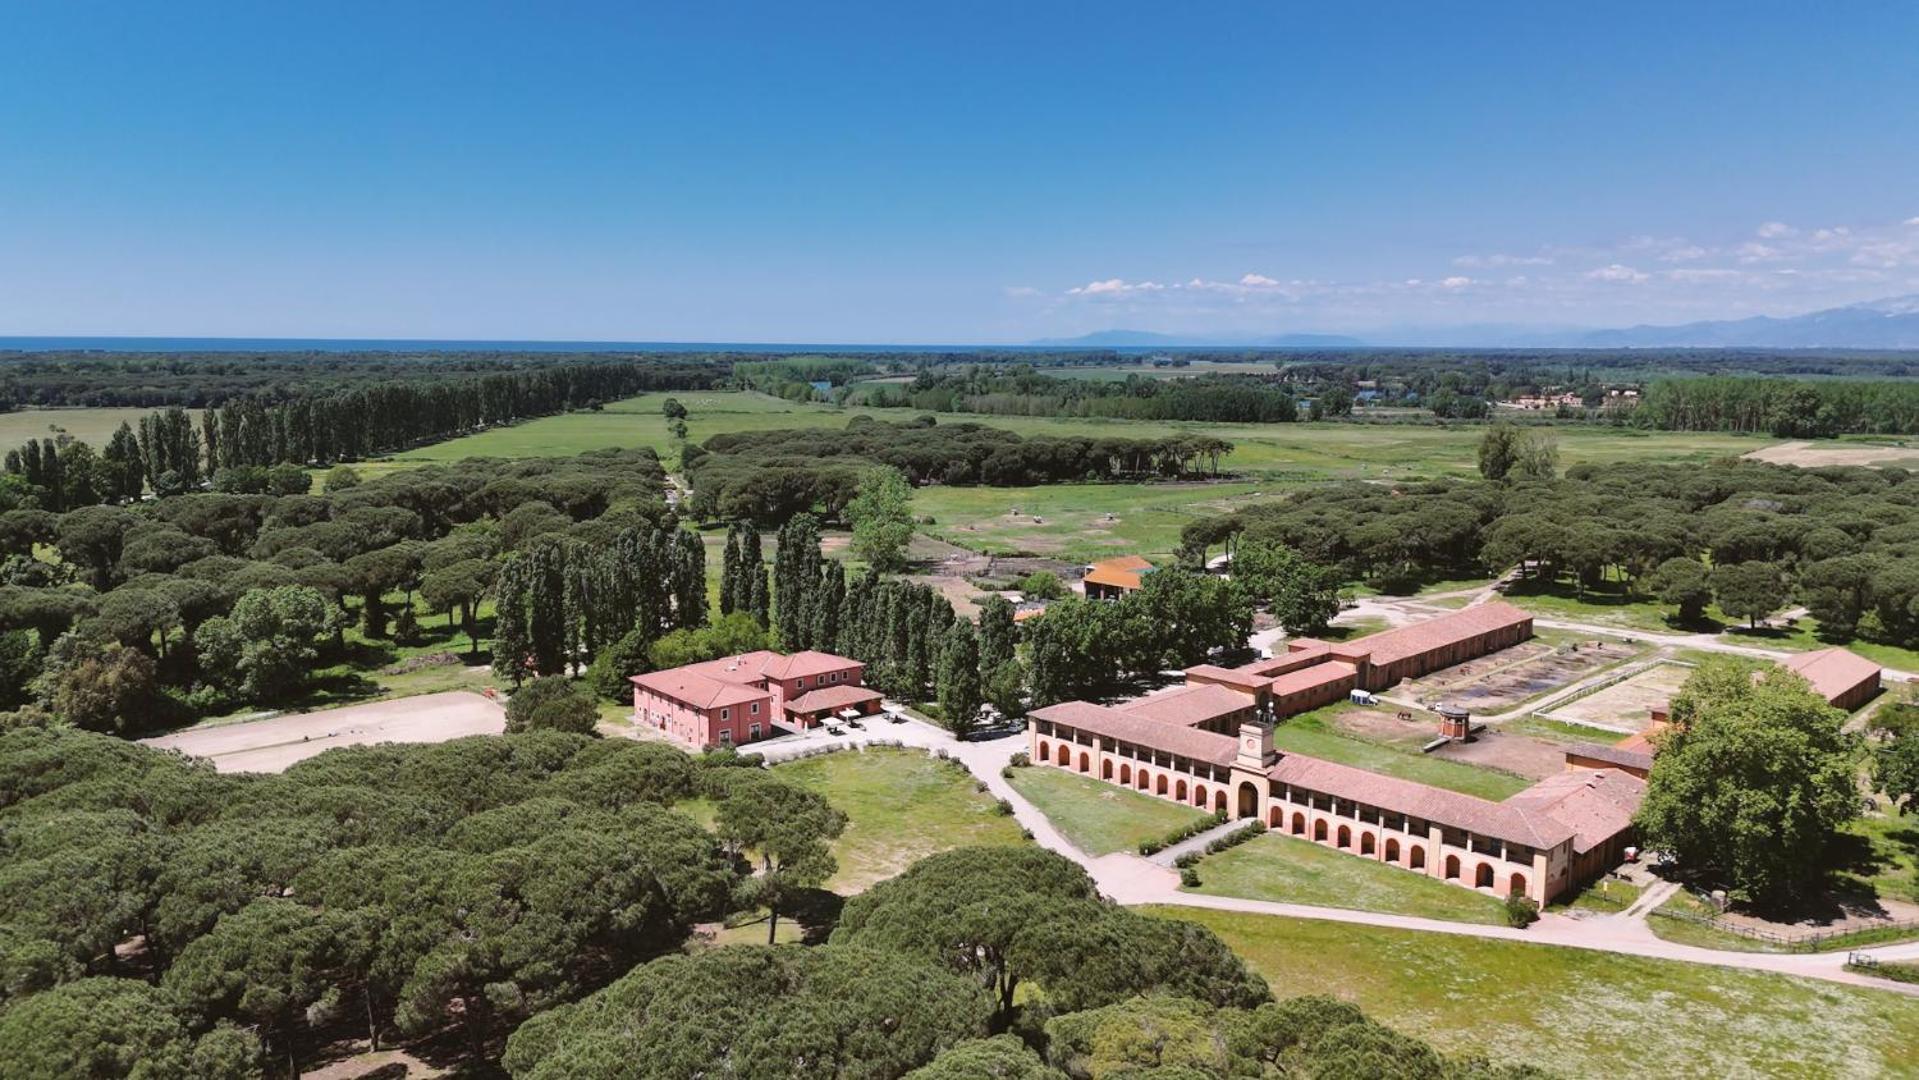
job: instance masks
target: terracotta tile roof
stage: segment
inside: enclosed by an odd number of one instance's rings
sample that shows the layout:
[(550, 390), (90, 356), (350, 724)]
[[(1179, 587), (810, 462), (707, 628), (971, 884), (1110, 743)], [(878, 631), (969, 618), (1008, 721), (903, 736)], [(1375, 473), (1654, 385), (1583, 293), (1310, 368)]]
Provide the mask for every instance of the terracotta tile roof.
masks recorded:
[(1368, 658), (1374, 666), (1386, 666), (1417, 655), (1465, 641), (1493, 631), (1531, 621), (1531, 614), (1508, 603), (1494, 601), (1465, 608), (1443, 616), (1366, 636), (1332, 647), (1331, 654), (1346, 659)]
[(763, 670), (768, 677), (782, 679), (814, 676), (864, 666), (861, 662), (829, 653), (812, 650), (805, 650), (783, 657), (773, 654), (776, 658), (765, 666)]
[(1141, 588), (1141, 576), (1155, 568), (1149, 560), (1138, 556), (1122, 556), (1091, 563), (1083, 578), (1084, 582), (1129, 590)]
[(1324, 794), (1491, 837), (1540, 848), (1550, 848), (1575, 835), (1573, 829), (1536, 810), (1496, 802), (1298, 754), (1286, 753), (1266, 773), (1272, 779)]
[(1282, 697), (1319, 688), (1328, 684), (1343, 681), (1356, 681), (1358, 671), (1352, 664), (1336, 661), (1329, 661), (1279, 675), (1270, 681), (1270, 690), (1275, 697)]
[(1653, 755), (1650, 748), (1641, 749), (1636, 745), (1627, 745), (1632, 740), (1644, 738), (1637, 735), (1611, 746), (1594, 743), (1576, 743), (1565, 746), (1565, 753), (1569, 758), (1574, 756), (1624, 767), (1648, 770), (1652, 767)]
[(634, 676), (630, 680), (635, 685), (695, 708), (704, 709), (735, 705), (768, 699), (770, 692), (734, 682), (710, 677), (686, 667)]
[(1201, 683), (1182, 686), (1149, 695), (1115, 707), (1121, 712), (1168, 724), (1194, 726), (1254, 708), (1255, 702), (1252, 696), (1223, 686)]
[(1229, 765), (1237, 754), (1237, 737), (1153, 720), (1116, 709), (1082, 701), (1072, 701), (1033, 710), (1028, 714), (1036, 719), (1217, 765)]
[(880, 700), (883, 696), (880, 691), (870, 688), (843, 684), (810, 691), (786, 703), (785, 709), (792, 712), (811, 713), (826, 710), (834, 710), (851, 705)]
[(1574, 770), (1556, 774), (1510, 797), (1500, 805), (1524, 812), (1540, 814), (1574, 832), (1574, 852), (1582, 854), (1608, 841), (1629, 826), (1646, 790), (1646, 782), (1617, 769)]
[(1251, 673), (1247, 668), (1227, 668), (1209, 664), (1202, 664), (1184, 669), (1184, 673), (1190, 680), (1196, 677), (1253, 690), (1266, 686), (1271, 681), (1267, 677)]
[(1880, 666), (1846, 649), (1835, 647), (1798, 654), (1782, 662), (1782, 666), (1804, 677), (1815, 691), (1831, 703), (1862, 685), (1881, 676)]

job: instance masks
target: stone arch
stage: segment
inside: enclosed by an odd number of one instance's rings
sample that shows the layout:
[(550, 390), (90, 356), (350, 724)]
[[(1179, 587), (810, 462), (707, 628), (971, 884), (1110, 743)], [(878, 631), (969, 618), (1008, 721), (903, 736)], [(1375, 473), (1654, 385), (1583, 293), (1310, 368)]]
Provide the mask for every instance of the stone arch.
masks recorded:
[(1122, 785), (1130, 785), (1132, 782), (1132, 770), (1130, 765), (1122, 763), (1119, 770), (1119, 783)]
[(1109, 781), (1113, 779), (1113, 763), (1109, 760), (1102, 760), (1101, 765), (1101, 779)]
[(1525, 876), (1519, 873), (1512, 873), (1509, 879), (1507, 896), (1525, 897), (1527, 893), (1527, 882)]
[(1143, 768), (1138, 771), (1136, 779), (1138, 789), (1143, 792), (1149, 790), (1151, 781), (1149, 771)]
[(1214, 797), (1214, 808), (1216, 812), (1223, 815), (1227, 810), (1227, 797), (1226, 793), (1223, 789), (1215, 790)]
[(1423, 846), (1415, 844), (1410, 846), (1407, 864), (1409, 868), (1417, 870), (1425, 868), (1425, 852)]
[(1274, 806), (1269, 810), (1268, 821), (1268, 825), (1269, 829), (1277, 830), (1281, 828), (1283, 824), (1284, 811), (1278, 806)]
[(1174, 798), (1182, 802), (1186, 801), (1188, 794), (1187, 782), (1183, 779), (1179, 779), (1174, 786)]
[(1351, 847), (1351, 831), (1348, 826), (1342, 824), (1338, 828), (1336, 836), (1336, 847), (1343, 849)]
[(1079, 764), (1078, 771), (1083, 774), (1091, 772), (1090, 757), (1085, 751), (1081, 751), (1079, 758)]
[(1163, 796), (1168, 795), (1168, 781), (1166, 775), (1163, 773), (1157, 777), (1156, 788), (1156, 794)]
[(1447, 855), (1444, 864), (1444, 879), (1449, 880), (1458, 880), (1460, 876), (1460, 859), (1455, 855)]
[(1237, 818), (1257, 818), (1259, 806), (1259, 789), (1252, 781), (1242, 781), (1237, 787)]
[(1360, 837), (1360, 855), (1373, 855), (1376, 850), (1376, 842), (1374, 834), (1369, 831), (1362, 830)]
[(1295, 811), (1292, 817), (1292, 823), (1291, 832), (1296, 835), (1303, 836), (1306, 832), (1306, 821), (1303, 813)]
[(1400, 860), (1400, 844), (1396, 838), (1387, 838), (1384, 855), (1385, 861), (1397, 864)]
[(1071, 751), (1069, 746), (1065, 744), (1060, 744), (1057, 748), (1057, 764), (1062, 767), (1070, 767), (1071, 761)]
[(1494, 887), (1495, 879), (1495, 872), (1490, 864), (1482, 862), (1477, 865), (1475, 873), (1475, 887), (1489, 889)]
[(1327, 838), (1327, 825), (1325, 819), (1318, 819), (1313, 822), (1313, 840), (1320, 842), (1324, 842)]
[(1037, 757), (1040, 762), (1044, 763), (1051, 760), (1050, 747), (1048, 743), (1044, 740), (1038, 741), (1038, 750)]

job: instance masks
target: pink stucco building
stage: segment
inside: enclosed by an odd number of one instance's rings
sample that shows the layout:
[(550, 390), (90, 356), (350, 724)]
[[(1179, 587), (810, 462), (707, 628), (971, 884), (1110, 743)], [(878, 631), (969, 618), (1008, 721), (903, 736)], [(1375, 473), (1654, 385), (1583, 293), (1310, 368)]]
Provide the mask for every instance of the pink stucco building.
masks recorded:
[(635, 722), (658, 729), (677, 742), (694, 749), (750, 743), (789, 730), (810, 728), (834, 717), (859, 717), (878, 713), (882, 694), (862, 685), (864, 665), (858, 661), (823, 652), (804, 651), (788, 655), (762, 650), (632, 677)]

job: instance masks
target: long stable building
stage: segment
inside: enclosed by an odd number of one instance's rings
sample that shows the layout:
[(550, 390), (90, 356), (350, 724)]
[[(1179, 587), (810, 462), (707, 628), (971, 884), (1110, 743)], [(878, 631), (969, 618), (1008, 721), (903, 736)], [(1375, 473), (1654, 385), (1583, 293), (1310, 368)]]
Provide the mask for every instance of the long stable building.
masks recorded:
[(1498, 803), (1299, 754), (1275, 752), (1271, 727), (1256, 720), (1292, 714), (1494, 651), (1531, 637), (1531, 617), (1508, 604), (1489, 604), (1337, 646), (1302, 640), (1284, 656), (1235, 668), (1201, 665), (1187, 670), (1187, 685), (1110, 707), (1076, 700), (1030, 713), (1030, 754), (1034, 763), (1063, 768), (1193, 807), (1262, 820), (1271, 828), (1381, 862), (1500, 895), (1522, 894), (1542, 904), (1621, 861), (1645, 782), (1616, 768), (1570, 769)]
[(788, 655), (762, 650), (633, 677), (635, 722), (658, 729), (680, 744), (696, 749), (753, 742), (780, 733), (775, 725), (804, 730), (836, 717), (855, 718), (880, 712), (881, 692), (862, 686), (864, 663), (824, 652), (806, 651)]

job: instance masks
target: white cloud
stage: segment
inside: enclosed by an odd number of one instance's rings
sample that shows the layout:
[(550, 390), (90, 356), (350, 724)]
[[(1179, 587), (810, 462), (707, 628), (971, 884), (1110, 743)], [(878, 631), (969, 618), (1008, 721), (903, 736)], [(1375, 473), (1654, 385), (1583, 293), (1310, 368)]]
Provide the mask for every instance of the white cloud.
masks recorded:
[(1279, 281), (1261, 274), (1248, 272), (1239, 279), (1239, 285), (1249, 288), (1272, 287), (1280, 285)]
[(1777, 260), (1783, 256), (1782, 250), (1774, 246), (1756, 242), (1748, 242), (1739, 246), (1737, 253), (1739, 260), (1746, 263)]
[(1646, 281), (1649, 275), (1632, 267), (1616, 263), (1592, 270), (1585, 275), (1588, 280), (1616, 283), (1638, 284)]
[(1167, 286), (1151, 281), (1129, 282), (1119, 278), (1112, 278), (1093, 282), (1067, 290), (1069, 295), (1092, 296), (1118, 296), (1144, 292), (1157, 292), (1165, 290)]
[(1692, 244), (1684, 244), (1665, 251), (1659, 257), (1661, 261), (1670, 262), (1686, 262), (1695, 261), (1705, 258), (1712, 253), (1706, 248)]
[(1756, 231), (1756, 235), (1763, 239), (1773, 239), (1789, 237), (1797, 234), (1797, 230), (1782, 222), (1770, 221), (1761, 224)]
[(1906, 219), (1903, 223), (1904, 225), (1910, 227), (1919, 227), (1919, 216)]
[(1459, 289), (1475, 284), (1474, 279), (1466, 276), (1456, 275), (1444, 278), (1439, 284), (1442, 288), (1451, 289)]

